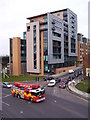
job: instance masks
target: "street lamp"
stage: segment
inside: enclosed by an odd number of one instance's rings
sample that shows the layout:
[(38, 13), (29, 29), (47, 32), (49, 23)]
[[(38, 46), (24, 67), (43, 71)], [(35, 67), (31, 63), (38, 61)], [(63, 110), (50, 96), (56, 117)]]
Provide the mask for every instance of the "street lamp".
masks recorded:
[(49, 75), (50, 70), (48, 68), (48, 77)]

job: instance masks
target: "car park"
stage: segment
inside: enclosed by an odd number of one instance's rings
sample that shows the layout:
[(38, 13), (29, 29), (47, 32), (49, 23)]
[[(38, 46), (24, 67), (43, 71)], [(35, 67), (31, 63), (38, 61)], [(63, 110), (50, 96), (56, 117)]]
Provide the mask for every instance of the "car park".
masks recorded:
[(60, 82), (59, 87), (60, 88), (65, 88), (66, 86), (65, 82)]
[(52, 87), (55, 86), (56, 82), (54, 79), (52, 80), (50, 80), (49, 84), (48, 82), (48, 87)]
[(13, 86), (8, 82), (3, 82), (3, 88), (11, 88)]

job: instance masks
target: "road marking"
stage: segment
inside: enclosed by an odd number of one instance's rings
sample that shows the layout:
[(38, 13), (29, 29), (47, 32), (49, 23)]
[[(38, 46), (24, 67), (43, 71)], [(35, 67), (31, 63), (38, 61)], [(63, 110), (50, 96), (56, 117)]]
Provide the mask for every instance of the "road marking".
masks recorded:
[(11, 105), (7, 103), (2, 101), (2, 103), (8, 106), (9, 106)]
[(23, 111), (21, 109), (20, 114), (23, 114)]
[(56, 99), (54, 102), (56, 103)]
[(27, 102), (30, 104), (31, 104), (31, 102)]
[(11, 96), (13, 94), (9, 94), (3, 97), (4, 98)]

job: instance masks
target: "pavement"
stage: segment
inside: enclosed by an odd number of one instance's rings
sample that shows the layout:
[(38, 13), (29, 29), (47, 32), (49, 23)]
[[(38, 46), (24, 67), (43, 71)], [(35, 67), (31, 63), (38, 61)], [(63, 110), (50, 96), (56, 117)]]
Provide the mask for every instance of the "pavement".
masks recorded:
[(79, 96), (80, 97), (81, 97), (90, 101), (90, 94), (87, 93), (79, 90), (75, 87), (81, 80), (80, 78), (78, 81), (70, 81), (68, 84), (68, 89), (73, 93)]

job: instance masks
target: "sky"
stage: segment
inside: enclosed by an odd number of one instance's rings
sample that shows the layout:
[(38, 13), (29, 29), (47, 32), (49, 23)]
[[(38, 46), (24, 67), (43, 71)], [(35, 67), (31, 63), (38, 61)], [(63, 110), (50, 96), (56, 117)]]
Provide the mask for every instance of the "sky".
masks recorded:
[(41, 14), (49, 12), (63, 9), (68, 8), (72, 10), (73, 12), (77, 14), (78, 24), (78, 32), (83, 34), (84, 36), (88, 38), (88, 3), (90, 0), (0, 0), (0, 56), (3, 55), (9, 55), (9, 38), (18, 37), (24, 38), (23, 37), (23, 32), (26, 31), (26, 23), (30, 22), (26, 19), (26, 18)]

